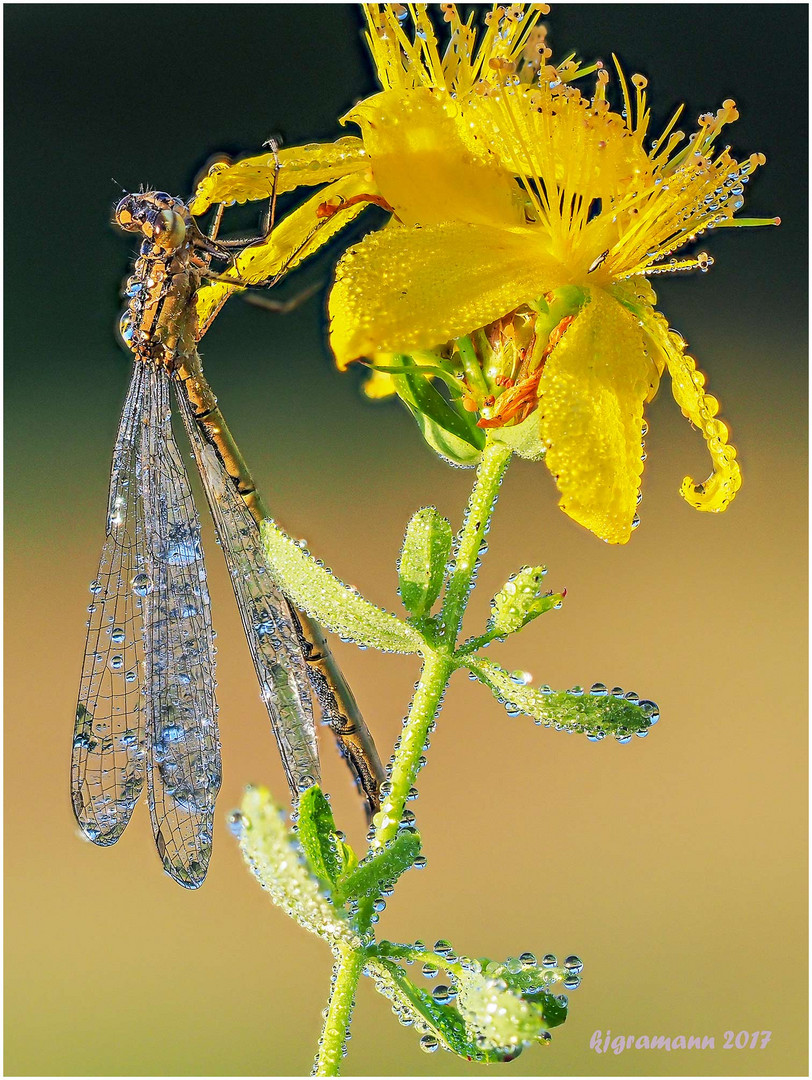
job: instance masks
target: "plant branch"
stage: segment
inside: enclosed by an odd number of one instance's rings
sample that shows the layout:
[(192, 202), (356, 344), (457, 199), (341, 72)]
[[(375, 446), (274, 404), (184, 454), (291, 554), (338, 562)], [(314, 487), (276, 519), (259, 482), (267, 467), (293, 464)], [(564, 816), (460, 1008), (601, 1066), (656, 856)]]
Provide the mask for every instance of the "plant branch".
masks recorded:
[(496, 502), (501, 481), (513, 451), (503, 443), (492, 442), (488, 438), (477, 472), (477, 478), (468, 503), (455, 564), (444, 601), (441, 619), (444, 626), (444, 637), (447, 650), (453, 653), (469, 597), (480, 547)]
[(313, 1074), (317, 1076), (339, 1076), (358, 982), (365, 959), (364, 950), (342, 942), (337, 947), (337, 957), (333, 972), (334, 981)]

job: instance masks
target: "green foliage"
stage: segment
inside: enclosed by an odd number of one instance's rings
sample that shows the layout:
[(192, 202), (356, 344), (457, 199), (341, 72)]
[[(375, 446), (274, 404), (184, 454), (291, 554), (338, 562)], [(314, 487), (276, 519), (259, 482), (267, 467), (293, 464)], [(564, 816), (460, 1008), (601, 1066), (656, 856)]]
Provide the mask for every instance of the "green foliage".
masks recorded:
[(359, 593), (339, 580), (271, 520), (262, 522), (261, 533), (266, 560), (275, 580), (292, 602), (335, 633), (360, 645), (398, 653), (417, 653), (424, 642), (417, 631), (392, 614), (377, 607), (361, 597)]
[(358, 861), (352, 849), (337, 832), (331, 808), (318, 785), (314, 785), (305, 791), (299, 802), (297, 832), (299, 842), (315, 875), (331, 889), (339, 879), (357, 866)]
[[(421, 944), (406, 946), (383, 941), (371, 953), (376, 958), (368, 963), (379, 992), (390, 999), (401, 1018), (429, 1038), (433, 1038), (445, 1049), (467, 1059), (487, 1063), (513, 1060), (527, 1045), (548, 1039), (548, 1030), (565, 1022), (568, 1006), (568, 997), (550, 992), (554, 986), (565, 981), (573, 988), (581, 979), (569, 968), (556, 965), (540, 966), (530, 953), (501, 963), (455, 956), (446, 942), (436, 943), (442, 952), (427, 951)], [(437, 985), (431, 995), (416, 985), (399, 964), (398, 959), (411, 964), (423, 961), (431, 972), (443, 971), (449, 983)], [(581, 962), (572, 956), (567, 963), (575, 963), (580, 973)]]
[(401, 1019), (414, 1025), (424, 1038), (433, 1037), (445, 1049), (465, 1059), (486, 1062), (505, 1060), (502, 1056), (482, 1051), (468, 1034), (464, 1019), (454, 1006), (436, 1002), (431, 994), (415, 985), (397, 964), (382, 958), (368, 962), (378, 991), (393, 1002), (393, 1008)]
[(427, 616), (439, 595), (443, 582), (452, 544), (452, 532), (450, 524), (434, 507), (424, 507), (411, 518), (407, 527), (398, 567), (400, 595), (404, 605), (411, 615), (418, 618)]
[(272, 901), (305, 929), (325, 939), (333, 946), (341, 942), (360, 947), (360, 939), (349, 923), (346, 913), (332, 905), (302, 857), (294, 835), (286, 828), (280, 808), (274, 803), (267, 789), (260, 787), (249, 787), (244, 796), (241, 811), (236, 820), (242, 853), (262, 886), (269, 894)]
[(540, 615), (560, 605), (563, 599), (563, 594), (555, 594), (549, 591), (543, 591), (543, 580), (547, 571), (545, 566), (525, 567), (512, 576), (491, 601), (491, 615), (488, 626), (488, 637), (503, 637), (517, 632)]
[(337, 883), (333, 898), (335, 903), (342, 903), (364, 897), (371, 898), (377, 897), (381, 891), (392, 887), (403, 873), (412, 867), (421, 850), (421, 841), (418, 832), (407, 830), (400, 833), (381, 849), (372, 853), (354, 867), (349, 869)]
[(476, 426), (475, 418), (460, 407), (456, 407), (458, 395), (453, 395), (451, 402), (447, 401), (434, 386), (429, 375), (408, 356), (399, 355), (401, 374), (393, 374), (393, 382), (397, 393), (415, 419), (425, 439), (434, 450), (455, 464), (466, 466), (475, 465), (479, 460), (486, 441), (484, 432)]
[[(418, 1030), (423, 1050), (442, 1048), (466, 1059), (484, 1063), (510, 1061), (532, 1044), (547, 1042), (550, 1030), (566, 1021), (569, 1000), (558, 989), (574, 990), (580, 982), (581, 962), (571, 956), (561, 965), (549, 955), (539, 965), (530, 953), (502, 962), (457, 957), (446, 941), (430, 949), (375, 940), (374, 928), (387, 897), (405, 871), (421, 863), (421, 837), (412, 826), (414, 816), (405, 811), (449, 677), (456, 668), (466, 667), (512, 715), (524, 713), (544, 727), (585, 734), (595, 742), (610, 735), (622, 743), (647, 732), (659, 718), (655, 704), (596, 684), (588, 694), (577, 688), (560, 692), (529, 686), (526, 673), (513, 673), (475, 652), (480, 647), (518, 632), (543, 613), (560, 606), (564, 595), (543, 590), (544, 566), (521, 567), (492, 599), (490, 617), (483, 633), (458, 647), (456, 639), (507, 454), (497, 432), (480, 453), (480, 432), (470, 433), (468, 421), (442, 397), (408, 357), (400, 357), (394, 378), (429, 439), (453, 441), (452, 454), (482, 456), (462, 531), (454, 548), (451, 524), (432, 507), (421, 508), (409, 521), (398, 563), (399, 592), (410, 619), (406, 622), (372, 604), (335, 577), (272, 522), (263, 522), (262, 537), (271, 573), (293, 603), (344, 638), (387, 651), (421, 654), (424, 663), (419, 684), (388, 772), (367, 855), (359, 862), (337, 827), (330, 805), (318, 785), (311, 786), (299, 800), (297, 834), (292, 836), (266, 792), (252, 788), (245, 797), (241, 830), (242, 850), (273, 901), (301, 924), (330, 943), (336, 959), (334, 987), (326, 1015), (318, 1075), (336, 1075), (357, 981), (362, 972), (370, 976), (404, 1022)], [(418, 963), (428, 977), (442, 970), (446, 981), (429, 990), (415, 984), (407, 968)], [(453, 550), (457, 559), (450, 571), (441, 615), (430, 615), (443, 590)], [(552, 306), (541, 313), (554, 325), (561, 313)], [(575, 304), (578, 295), (560, 299)]]
[(489, 688), (497, 699), (511, 714), (523, 713), (533, 718), (541, 725), (569, 732), (583, 733), (597, 742), (609, 735), (624, 743), (634, 735), (643, 735), (659, 720), (659, 712), (655, 703), (647, 700), (632, 699), (609, 692), (600, 683), (586, 694), (581, 688), (565, 691), (551, 691), (548, 687), (537, 689), (523, 684), (523, 679), (493, 662), (477, 656), (466, 656), (463, 662), (480, 681)]

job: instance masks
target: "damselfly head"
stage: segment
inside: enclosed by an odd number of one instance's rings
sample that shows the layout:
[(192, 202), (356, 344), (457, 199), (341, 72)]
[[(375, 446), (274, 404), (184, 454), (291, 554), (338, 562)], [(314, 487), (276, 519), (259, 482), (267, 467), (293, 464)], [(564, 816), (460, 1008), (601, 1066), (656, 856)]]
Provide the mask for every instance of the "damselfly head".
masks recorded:
[(116, 224), (125, 231), (140, 232), (157, 246), (166, 250), (171, 250), (180, 246), (186, 240), (188, 211), (182, 200), (172, 197), (164, 192), (147, 192), (136, 194), (128, 194), (121, 200), (116, 208), (114, 219)]

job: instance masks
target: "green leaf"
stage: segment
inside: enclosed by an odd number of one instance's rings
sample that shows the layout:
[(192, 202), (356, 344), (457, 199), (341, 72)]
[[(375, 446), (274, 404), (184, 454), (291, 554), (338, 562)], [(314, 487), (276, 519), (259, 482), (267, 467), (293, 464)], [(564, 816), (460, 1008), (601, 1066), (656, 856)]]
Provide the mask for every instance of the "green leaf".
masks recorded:
[(485, 448), (485, 433), (454, 410), (428, 378), (420, 373), (420, 367), (415, 365), (410, 372), (392, 377), (398, 393), (406, 403), (433, 421), (440, 427), (479, 449)]
[(418, 424), (425, 440), (440, 455), (455, 464), (471, 467), (477, 463), (485, 444), (485, 433), (477, 427), (474, 416), (461, 409), (457, 409), (442, 396), (427, 376), (422, 373), (423, 368), (407, 355), (398, 355), (402, 372), (393, 376), (393, 383), (400, 398), (407, 406)]
[[(524, 1047), (548, 1038), (548, 1030), (565, 1022), (569, 1002), (565, 995), (557, 996), (550, 991), (553, 986), (573, 975), (567, 967), (538, 965), (533, 957), (498, 962), (456, 957), (446, 942), (441, 953), (432, 952), (420, 943), (410, 946), (381, 941), (369, 950), (368, 966), (381, 993), (393, 1000), (395, 1011), (413, 1022), (418, 1030), (428, 1031), (448, 1050), (462, 1057), (483, 1062), (509, 1061), (518, 1056)], [(434, 997), (412, 983), (396, 960), (426, 965), (447, 974), (450, 992), (445, 1001)]]
[(566, 691), (551, 691), (548, 687), (537, 689), (524, 684), (523, 673), (513, 674), (495, 663), (478, 656), (465, 656), (462, 662), (488, 688), (511, 715), (523, 713), (534, 718), (538, 724), (559, 730), (586, 734), (593, 741), (600, 741), (608, 735), (626, 744), (635, 735), (644, 736), (659, 719), (659, 709), (653, 701), (626, 697), (620, 687), (610, 692), (601, 684), (596, 684), (588, 693), (578, 688)]
[(546, 573), (546, 567), (525, 567), (512, 576), (490, 603), (492, 612), (488, 625), (490, 637), (502, 637), (516, 632), (543, 613), (561, 604), (564, 595), (543, 591), (543, 580)]
[(338, 834), (330, 805), (318, 785), (306, 789), (299, 802), (297, 832), (299, 842), (314, 873), (332, 889), (340, 877), (357, 865), (357, 860), (352, 850)]
[[(478, 1044), (498, 1053), (520, 1052), (521, 1047), (543, 1039), (548, 1029), (564, 1023), (567, 1017), (568, 1000), (565, 995), (557, 997), (537, 983), (532, 986), (522, 986), (510, 973), (507, 965), (487, 961), (480, 971), (463, 972), (457, 981), (458, 991), (457, 1001), (459, 1010), (469, 1032), (475, 1032)], [(556, 974), (549, 981), (559, 981), (560, 976)]]
[[(437, 1003), (431, 994), (415, 986), (396, 963), (382, 957), (368, 959), (367, 966), (380, 993), (391, 1000), (396, 1012), (412, 1021), (418, 1029), (433, 1035), (444, 1048), (464, 1059), (486, 1063), (508, 1060), (503, 1053), (481, 1049), (468, 1033), (463, 1018), (454, 1006)], [(513, 1055), (520, 1052), (521, 1046)]]
[(391, 887), (405, 871), (411, 868), (420, 853), (421, 843), (419, 833), (412, 831), (405, 831), (400, 833), (380, 850), (367, 857), (348, 871), (337, 883), (334, 894), (335, 903), (339, 903), (364, 897), (377, 897), (384, 888)]
[(395, 616), (368, 602), (354, 589), (343, 583), (273, 522), (268, 519), (262, 522), (261, 533), (266, 560), (274, 579), (294, 605), (302, 609), (328, 629), (360, 645), (398, 653), (418, 653), (425, 644), (417, 630)]
[(441, 457), (455, 465), (466, 467), (473, 467), (478, 464), (481, 458), (481, 449), (467, 440), (462, 439), (441, 427), (407, 402), (407, 406), (412, 414), (426, 443)]
[(404, 605), (411, 615), (420, 618), (428, 615), (440, 592), (452, 546), (452, 531), (450, 523), (433, 507), (425, 507), (415, 513), (408, 524), (398, 566), (400, 593)]
[(238, 827), (240, 846), (244, 857), (272, 901), (305, 929), (322, 937), (332, 945), (341, 942), (360, 948), (360, 939), (350, 925), (345, 912), (335, 908), (321, 890), (301, 855), (296, 839), (286, 826), (280, 809), (273, 801), (267, 788), (251, 787), (246, 790), (240, 813), (235, 816), (234, 824)]

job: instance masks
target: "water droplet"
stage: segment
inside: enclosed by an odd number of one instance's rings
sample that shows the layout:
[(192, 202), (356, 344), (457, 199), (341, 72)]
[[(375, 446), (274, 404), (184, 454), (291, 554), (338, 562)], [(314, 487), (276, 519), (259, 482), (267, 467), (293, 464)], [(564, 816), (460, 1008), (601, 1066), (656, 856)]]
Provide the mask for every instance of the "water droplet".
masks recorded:
[(132, 589), (135, 594), (141, 596), (146, 596), (152, 591), (153, 583), (150, 577), (144, 573), (139, 573), (132, 578)]
[(115, 671), (119, 670), (123, 667), (124, 663), (123, 657), (119, 655), (113, 655), (108, 662), (110, 669)]
[(541, 963), (543, 968), (552, 968), (557, 966), (557, 957), (553, 954), (546, 954), (542, 959)]
[(639, 701), (638, 705), (648, 719), (651, 725), (656, 724), (659, 720), (660, 716), (659, 712), (659, 708), (656, 703), (647, 699)]
[(113, 643), (120, 644), (124, 642), (126, 635), (124, 629), (119, 627), (114, 627), (111, 632), (111, 639)]
[(578, 974), (583, 970), (584, 965), (582, 960), (577, 955), (570, 955), (565, 958), (563, 966), (569, 971)]
[(421, 1037), (419, 1045), (422, 1050), (427, 1053), (434, 1053), (439, 1047), (439, 1042), (433, 1035), (425, 1035)]

